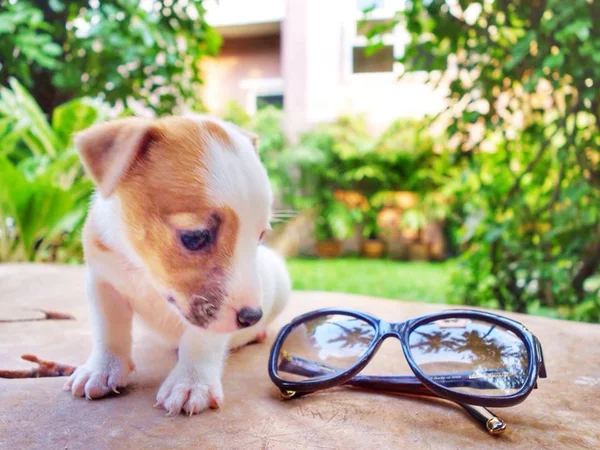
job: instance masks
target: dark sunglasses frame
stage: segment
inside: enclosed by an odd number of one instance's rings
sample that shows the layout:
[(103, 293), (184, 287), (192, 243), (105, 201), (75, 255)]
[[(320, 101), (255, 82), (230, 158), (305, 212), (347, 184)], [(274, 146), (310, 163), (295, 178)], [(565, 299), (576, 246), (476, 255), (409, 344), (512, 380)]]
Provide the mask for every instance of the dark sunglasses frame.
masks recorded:
[[(343, 385), (389, 392), (439, 397), (458, 403), (485, 428), (487, 432), (493, 435), (501, 434), (506, 428), (506, 423), (485, 407), (505, 407), (517, 405), (525, 400), (533, 389), (537, 389), (537, 378), (547, 378), (541, 345), (538, 339), (521, 323), (495, 314), (473, 310), (450, 310), (422, 316), (403, 322), (391, 323), (365, 313), (343, 309), (321, 309), (297, 317), (281, 329), (272, 347), (269, 362), (269, 374), (271, 379), (280, 390), (282, 398), (287, 399), (298, 397), (317, 391)], [(505, 396), (482, 396), (457, 392), (434, 381), (439, 375), (425, 375), (413, 359), (409, 346), (409, 335), (418, 327), (431, 322), (445, 319), (469, 319), (482, 321), (499, 326), (512, 332), (524, 342), (528, 356), (528, 370), (525, 382), (518, 392)], [(341, 315), (353, 317), (367, 322), (374, 328), (375, 334), (372, 342), (362, 357), (351, 367), (343, 371), (315, 362), (293, 357), (284, 360), (285, 367), (277, 366), (282, 346), (290, 332), (300, 324), (326, 315)], [(358, 375), (371, 360), (385, 339), (395, 337), (400, 340), (405, 358), (415, 376), (362, 376)], [(280, 369), (300, 375), (319, 376), (314, 380), (291, 381), (280, 378), (277, 374)], [(457, 388), (461, 381), (460, 376), (455, 382)], [(468, 374), (464, 374), (465, 380), (470, 380)]]

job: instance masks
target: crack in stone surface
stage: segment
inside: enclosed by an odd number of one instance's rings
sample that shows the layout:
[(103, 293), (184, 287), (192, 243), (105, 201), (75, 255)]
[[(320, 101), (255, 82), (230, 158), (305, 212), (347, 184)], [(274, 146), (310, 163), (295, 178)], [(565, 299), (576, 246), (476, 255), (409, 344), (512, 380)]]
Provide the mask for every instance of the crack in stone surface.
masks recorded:
[(0, 370), (0, 378), (16, 379), (31, 378), (56, 377), (69, 376), (75, 371), (76, 367), (51, 361), (42, 360), (31, 354), (23, 354), (21, 359), (35, 363), (38, 366), (28, 370)]

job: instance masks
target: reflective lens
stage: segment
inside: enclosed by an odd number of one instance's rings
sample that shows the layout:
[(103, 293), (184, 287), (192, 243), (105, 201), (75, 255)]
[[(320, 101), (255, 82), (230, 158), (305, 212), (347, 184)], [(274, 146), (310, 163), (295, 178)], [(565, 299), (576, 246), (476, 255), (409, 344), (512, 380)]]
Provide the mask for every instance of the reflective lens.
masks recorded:
[(518, 392), (524, 385), (527, 379), (529, 357), (525, 343), (517, 335), (501, 326), (484, 321), (458, 318), (435, 321), (421, 325), (412, 331), (409, 337), (409, 346), (412, 357), (423, 373), (433, 381), (445, 387), (461, 393), (492, 397), (507, 396)]
[(277, 363), (278, 375), (281, 379), (292, 381), (323, 378), (345, 371), (354, 365), (366, 352), (370, 346), (375, 336), (375, 329), (369, 323), (351, 316), (343, 315), (327, 315), (300, 323), (289, 333), (282, 344)]

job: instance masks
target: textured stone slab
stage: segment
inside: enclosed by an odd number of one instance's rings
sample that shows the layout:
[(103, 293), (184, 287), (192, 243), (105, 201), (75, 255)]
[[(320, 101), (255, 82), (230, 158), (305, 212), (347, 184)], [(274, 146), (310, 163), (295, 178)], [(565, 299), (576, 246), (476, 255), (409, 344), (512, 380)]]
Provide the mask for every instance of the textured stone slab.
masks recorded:
[[(176, 449), (193, 448), (259, 449), (512, 448), (600, 448), (600, 326), (513, 315), (528, 326), (540, 339), (544, 347), (549, 376), (523, 405), (495, 411), (508, 422), (509, 430), (499, 438), (488, 437), (459, 407), (447, 402), (340, 388), (287, 402), (281, 401), (267, 374), (268, 354), (276, 329), (299, 313), (326, 306), (341, 306), (360, 309), (395, 321), (440, 309), (439, 305), (417, 304), (338, 294), (294, 293), (291, 304), (273, 326), (267, 343), (245, 348), (230, 357), (226, 368), (224, 386), (226, 398), (224, 408), (192, 417), (165, 417), (164, 411), (152, 408), (157, 389), (175, 361), (176, 355), (142, 330), (136, 329), (134, 356), (138, 370), (133, 377), (131, 387), (119, 396), (92, 402), (73, 398), (61, 390), (63, 378), (0, 380), (0, 449)], [(15, 318), (40, 317), (30, 312), (40, 309), (72, 314), (77, 320), (0, 322), (0, 369), (29, 369), (32, 363), (20, 360), (20, 354), (31, 353), (43, 359), (76, 365), (84, 361), (90, 349), (91, 342), (83, 284), (83, 269), (79, 267), (0, 265), (0, 305), (5, 320), (11, 310)], [(366, 371), (372, 373), (405, 373), (406, 367), (399, 344), (389, 339)]]

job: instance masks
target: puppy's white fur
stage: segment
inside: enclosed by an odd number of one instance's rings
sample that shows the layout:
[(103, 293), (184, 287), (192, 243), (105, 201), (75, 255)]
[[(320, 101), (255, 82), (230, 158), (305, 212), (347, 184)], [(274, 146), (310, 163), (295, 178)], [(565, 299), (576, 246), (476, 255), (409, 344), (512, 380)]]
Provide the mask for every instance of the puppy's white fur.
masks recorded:
[[(124, 231), (122, 206), (117, 196), (103, 197), (97, 194), (93, 200), (84, 238), (88, 269), (87, 288), (90, 304), (93, 332), (93, 350), (87, 362), (76, 370), (64, 386), (75, 395), (98, 398), (127, 385), (128, 376), (134, 368), (131, 356), (132, 339), (131, 333), (134, 312), (153, 330), (178, 349), (178, 362), (162, 385), (156, 401), (172, 415), (184, 411), (191, 415), (210, 407), (218, 407), (223, 401), (221, 378), (229, 339), (229, 347), (239, 347), (262, 335), (268, 324), (283, 308), (290, 292), (290, 280), (282, 259), (264, 246), (257, 246), (256, 225), (268, 226), (272, 194), (264, 171), (247, 137), (234, 126), (218, 121), (228, 134), (238, 151), (234, 152), (220, 148), (222, 143), (209, 138), (206, 167), (208, 173), (198, 173), (198, 177), (209, 177), (209, 194), (215, 203), (233, 209), (239, 218), (239, 230), (236, 242), (230, 297), (245, 297), (236, 304), (261, 305), (264, 317), (252, 327), (231, 334), (208, 331), (191, 324), (165, 299), (163, 288), (150, 274), (143, 259), (130, 244)], [(221, 329), (228, 330), (236, 320), (234, 309), (224, 304), (218, 322), (225, 324)], [(93, 252), (88, 234), (96, 236), (111, 252)], [(196, 116), (191, 119), (201, 123), (211, 118)]]

